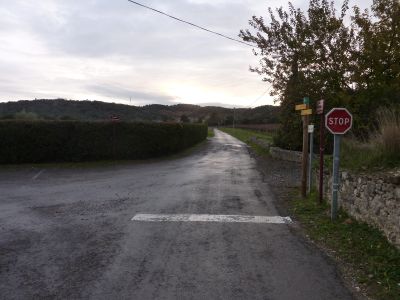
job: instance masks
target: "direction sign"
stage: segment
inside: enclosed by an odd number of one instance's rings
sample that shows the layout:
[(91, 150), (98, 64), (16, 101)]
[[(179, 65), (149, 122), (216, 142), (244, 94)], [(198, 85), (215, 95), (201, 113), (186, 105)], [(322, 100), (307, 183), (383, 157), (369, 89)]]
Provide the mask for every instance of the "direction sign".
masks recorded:
[(347, 109), (343, 108), (333, 108), (326, 114), (325, 119), (325, 127), (333, 134), (344, 134), (351, 129), (352, 125), (352, 116)]
[(299, 104), (295, 106), (295, 110), (297, 111), (298, 110), (304, 110), (308, 107), (307, 106), (306, 104)]
[(302, 116), (311, 115), (312, 113), (312, 109), (304, 109), (306, 110), (301, 110), (301, 114)]

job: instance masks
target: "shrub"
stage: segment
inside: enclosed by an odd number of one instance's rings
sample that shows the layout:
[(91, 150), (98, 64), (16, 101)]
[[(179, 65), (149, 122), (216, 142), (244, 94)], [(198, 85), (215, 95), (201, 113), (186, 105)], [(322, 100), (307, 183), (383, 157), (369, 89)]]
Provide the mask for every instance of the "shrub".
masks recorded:
[(369, 139), (362, 142), (353, 137), (344, 139), (343, 148), (341, 152), (343, 166), (351, 169), (388, 168), (400, 166), (400, 107), (380, 108), (377, 113), (377, 122), (378, 126), (377, 130), (369, 135)]
[(400, 107), (392, 107), (388, 108), (382, 108), (378, 110), (377, 115), (378, 126), (378, 130), (375, 136), (376, 141), (382, 152), (386, 155), (394, 158), (399, 156), (400, 152)]
[(205, 139), (207, 135), (207, 126), (198, 124), (157, 123), (101, 122), (53, 121), (0, 121), (0, 164), (21, 163), (64, 162), (69, 161), (73, 162), (116, 159), (140, 159), (160, 156), (170, 154), (187, 148)]

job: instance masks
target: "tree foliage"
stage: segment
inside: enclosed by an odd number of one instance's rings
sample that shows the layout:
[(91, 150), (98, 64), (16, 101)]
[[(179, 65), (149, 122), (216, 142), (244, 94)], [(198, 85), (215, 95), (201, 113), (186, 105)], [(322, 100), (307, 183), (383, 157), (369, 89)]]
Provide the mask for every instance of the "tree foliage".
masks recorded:
[[(33, 101), (29, 100), (23, 100), (14, 102), (0, 103), (0, 120), (28, 119), (49, 120), (68, 120), (91, 121), (101, 121), (110, 120), (111, 116), (116, 115), (123, 121), (133, 121), (138, 122), (142, 121), (171, 122), (175, 122), (182, 121), (182, 115), (185, 121), (195, 120), (201, 123), (206, 120), (211, 125), (223, 124), (226, 117), (233, 116), (233, 109), (223, 107), (190, 105), (186, 104), (168, 105), (155, 104), (143, 106), (136, 106), (102, 102), (98, 101), (79, 101), (58, 99), (50, 100), (46, 100), (42, 99)], [(266, 105), (253, 108), (240, 108), (235, 110), (235, 122), (240, 123), (255, 124), (278, 123), (279, 106)]]
[(260, 57), (260, 65), (249, 69), (263, 76), (263, 80), (271, 84), (273, 89), (272, 95), (280, 102), (282, 127), (277, 137), (277, 143), (287, 148), (296, 149), (300, 148), (301, 138), (301, 121), (294, 109), (295, 103), (299, 103), (304, 96), (312, 98), (311, 106), (317, 100), (325, 98), (327, 109), (336, 106), (344, 106), (349, 108), (355, 116), (355, 134), (363, 135), (374, 126), (374, 111), (379, 106), (399, 102), (400, 76), (400, 28), (399, 24), (400, 14), (400, 3), (396, 0), (374, 0), (371, 11), (361, 11), (356, 5), (350, 14), (348, 1), (344, 2), (339, 12), (335, 8), (334, 3), (326, 0), (310, 0), (307, 12), (294, 7), (290, 2), (287, 10), (281, 7), (274, 10), (268, 8), (268, 23), (264, 17), (253, 16), (249, 23), (254, 30), (241, 30), (240, 35), (244, 41), (256, 43), (257, 47), (253, 54)]

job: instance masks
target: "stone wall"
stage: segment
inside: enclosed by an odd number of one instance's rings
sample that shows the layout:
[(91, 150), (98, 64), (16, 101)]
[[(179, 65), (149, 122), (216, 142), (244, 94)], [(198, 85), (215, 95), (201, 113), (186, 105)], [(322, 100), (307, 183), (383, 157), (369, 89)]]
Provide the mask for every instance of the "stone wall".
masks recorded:
[(296, 162), (301, 162), (302, 160), (302, 152), (296, 151), (292, 151), (283, 149), (276, 147), (270, 147), (270, 152), (271, 156), (278, 159)]
[[(378, 228), (385, 234), (389, 241), (395, 245), (400, 249), (400, 169), (392, 172), (369, 173), (357, 174), (346, 171), (342, 171), (340, 175), (340, 180), (339, 205), (350, 215), (356, 219)], [(277, 147), (273, 147), (268, 143), (259, 139), (252, 137), (250, 141), (268, 150), (272, 157), (283, 160), (301, 162), (302, 158), (302, 152), (285, 150)], [(331, 189), (332, 185), (332, 176), (328, 173), (324, 173), (324, 189), (325, 199), (331, 202), (332, 193)], [(316, 175), (316, 186), (319, 187), (319, 177), (317, 170)]]
[(269, 152), (273, 158), (290, 161), (297, 162), (301, 162), (302, 160), (302, 152), (282, 149), (278, 147), (272, 147), (268, 142), (258, 139), (255, 137), (251, 137), (250, 140), (253, 144), (254, 143), (267, 150), (269, 150)]
[[(397, 171), (376, 173), (372, 174), (354, 174), (347, 171), (341, 171), (340, 178), (339, 206), (356, 219), (367, 223), (382, 230), (390, 242), (400, 248), (400, 170)], [(324, 190), (326, 199), (331, 200), (331, 196), (332, 178), (330, 174), (324, 174)]]

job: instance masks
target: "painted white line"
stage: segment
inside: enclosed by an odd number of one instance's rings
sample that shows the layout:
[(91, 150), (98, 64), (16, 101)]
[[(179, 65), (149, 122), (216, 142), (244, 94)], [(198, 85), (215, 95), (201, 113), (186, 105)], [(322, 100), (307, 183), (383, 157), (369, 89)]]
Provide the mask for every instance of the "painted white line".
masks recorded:
[(227, 143), (223, 145), (228, 146), (230, 146), (240, 148), (242, 148), (246, 145), (235, 144)]
[(255, 223), (284, 224), (292, 223), (292, 219), (290, 217), (272, 216), (260, 216), (238, 215), (220, 215), (198, 214), (137, 214), (130, 220), (134, 221), (157, 222), (222, 222)]
[(36, 180), (45, 170), (44, 169), (40, 171), (36, 174), (36, 175), (32, 177), (32, 180)]

